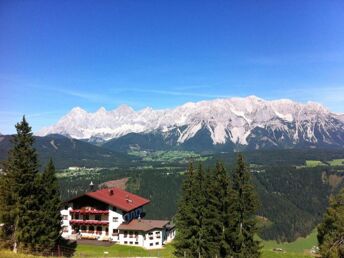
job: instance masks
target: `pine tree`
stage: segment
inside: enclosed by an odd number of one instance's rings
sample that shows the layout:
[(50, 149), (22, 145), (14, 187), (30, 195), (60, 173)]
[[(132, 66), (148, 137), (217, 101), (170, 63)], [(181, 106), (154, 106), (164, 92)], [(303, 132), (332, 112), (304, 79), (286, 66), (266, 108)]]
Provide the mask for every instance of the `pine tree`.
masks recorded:
[(1, 219), (5, 226), (5, 236), (6, 240), (10, 240), (14, 247), (33, 249), (38, 244), (37, 240), (39, 231), (37, 226), (40, 222), (39, 214), (40, 206), (38, 195), (39, 196), (41, 189), (38, 179), (38, 169), (37, 154), (33, 147), (34, 139), (31, 129), (24, 116), (22, 121), (16, 125), (17, 134), (13, 138), (13, 148), (10, 150), (8, 159), (5, 163), (4, 170), (5, 175), (2, 180), (0, 194), (3, 202), (0, 209)]
[(191, 257), (192, 239), (193, 235), (190, 229), (191, 225), (194, 224), (194, 214), (192, 214), (192, 201), (193, 193), (192, 193), (194, 186), (194, 177), (195, 172), (192, 163), (190, 163), (184, 179), (182, 188), (181, 197), (179, 202), (175, 220), (176, 224), (176, 228), (177, 232), (174, 243), (176, 249), (175, 254), (178, 257)]
[(220, 249), (219, 249), (221, 257), (227, 257), (231, 255), (231, 242), (226, 237), (226, 229), (229, 228), (229, 224), (231, 219), (230, 208), (229, 210), (230, 204), (230, 195), (232, 192), (232, 187), (230, 178), (225, 169), (222, 163), (218, 163), (216, 166), (216, 171), (217, 187), (218, 191), (217, 195), (220, 199), (220, 206), (219, 206), (221, 217), (222, 226), (221, 231), (221, 236)]
[(194, 184), (192, 193), (193, 195), (191, 208), (194, 215), (194, 225), (191, 227), (193, 235), (193, 239), (195, 244), (192, 252), (194, 257), (210, 257), (211, 250), (209, 250), (207, 235), (208, 236), (207, 228), (205, 224), (205, 213), (207, 209), (206, 188), (205, 175), (203, 169), (200, 164), (199, 167), (195, 174)]
[(207, 233), (204, 224), (204, 214), (207, 201), (205, 195), (205, 176), (201, 166), (195, 171), (192, 164), (190, 164), (183, 183), (182, 192), (176, 216), (176, 225), (177, 233), (174, 246), (175, 245), (176, 249), (175, 254), (178, 257), (208, 257), (209, 250), (208, 249), (208, 244), (205, 237)]
[(322, 223), (318, 227), (318, 234), (317, 236), (319, 244), (320, 252), (323, 258), (327, 258), (344, 257), (344, 189), (342, 189), (340, 193), (335, 196), (331, 196), (329, 200), (329, 206), (324, 216)]
[(204, 192), (206, 201), (203, 214), (203, 225), (202, 225), (204, 232), (204, 241), (207, 243), (205, 252), (207, 257), (219, 257), (219, 246), (221, 239), (221, 234), (222, 224), (220, 210), (220, 196), (218, 196), (218, 190), (216, 182), (216, 171), (208, 171), (206, 175), (205, 182), (205, 190)]
[(16, 199), (14, 195), (13, 184), (14, 179), (11, 173), (9, 173), (8, 162), (4, 162), (4, 173), (0, 177), (0, 223), (4, 224), (0, 229), (0, 247), (9, 248), (13, 246), (14, 242), (14, 227), (16, 215), (16, 209), (15, 207), (16, 203)]
[(55, 168), (52, 159), (50, 159), (41, 177), (41, 184), (43, 188), (41, 194), (41, 214), (40, 216), (42, 225), (39, 240), (40, 246), (44, 246), (45, 249), (52, 249), (56, 244), (60, 236), (61, 224), (61, 214), (60, 216), (61, 203), (58, 183), (57, 179), (55, 175)]
[(254, 240), (254, 236), (257, 232), (256, 219), (255, 213), (258, 207), (258, 201), (255, 193), (254, 192), (254, 187), (250, 180), (250, 173), (244, 161), (243, 155), (239, 154), (237, 160), (237, 164), (234, 172), (232, 181), (233, 183), (232, 189), (230, 196), (229, 215), (230, 215), (228, 228), (226, 228), (226, 242), (231, 244), (232, 257), (260, 257), (260, 247), (258, 241)]

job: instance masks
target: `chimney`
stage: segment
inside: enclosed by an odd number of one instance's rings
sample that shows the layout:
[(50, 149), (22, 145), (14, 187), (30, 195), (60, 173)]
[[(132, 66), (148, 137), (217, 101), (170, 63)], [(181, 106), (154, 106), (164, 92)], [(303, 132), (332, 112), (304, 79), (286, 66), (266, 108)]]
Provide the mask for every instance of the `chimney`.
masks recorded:
[(109, 194), (110, 196), (114, 195), (114, 193), (113, 189), (109, 189)]

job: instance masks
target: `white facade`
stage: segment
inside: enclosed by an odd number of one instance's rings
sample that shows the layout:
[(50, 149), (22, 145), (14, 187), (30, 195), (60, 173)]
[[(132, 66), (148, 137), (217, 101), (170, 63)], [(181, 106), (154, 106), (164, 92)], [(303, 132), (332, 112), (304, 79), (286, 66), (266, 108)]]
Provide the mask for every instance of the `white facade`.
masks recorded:
[(71, 217), (70, 210), (73, 208), (69, 207), (65, 207), (68, 209), (65, 209), (61, 210), (62, 224), (62, 237), (67, 238), (69, 238), (72, 234), (72, 228), (70, 224)]
[[(167, 232), (166, 228), (161, 228), (163, 229), (155, 229), (147, 232), (135, 230), (120, 230), (119, 237), (119, 243), (123, 245), (141, 246), (147, 249), (151, 249), (162, 248), (164, 244), (165, 244), (172, 241), (171, 240), (175, 237), (168, 237), (169, 233)], [(174, 233), (174, 228), (173, 231)]]
[(119, 237), (117, 233), (117, 229), (121, 223), (122, 224), (124, 222), (123, 213), (124, 212), (115, 208), (117, 207), (110, 207), (109, 212), (109, 225), (110, 239), (108, 239), (115, 242), (119, 241)]

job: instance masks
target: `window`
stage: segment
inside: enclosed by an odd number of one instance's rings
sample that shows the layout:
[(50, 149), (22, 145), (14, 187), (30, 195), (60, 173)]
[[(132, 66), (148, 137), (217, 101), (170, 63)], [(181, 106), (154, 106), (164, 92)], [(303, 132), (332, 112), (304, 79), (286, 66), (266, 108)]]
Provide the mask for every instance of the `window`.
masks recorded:
[(127, 244), (129, 242), (125, 241), (124, 240), (124, 244)]
[(113, 222), (118, 222), (118, 217), (113, 217)]
[(79, 218), (79, 213), (76, 213), (74, 216), (77, 221)]
[(96, 220), (100, 221), (101, 219), (101, 215), (100, 214), (96, 214), (95, 216), (95, 220)]
[(68, 232), (68, 227), (63, 227), (63, 232)]
[(92, 232), (94, 231), (94, 226), (89, 226), (89, 231), (93, 231)]
[(138, 245), (138, 242), (136, 240), (135, 245)]
[(83, 216), (83, 220), (89, 220), (89, 214), (84, 214)]
[(159, 242), (156, 242), (155, 245), (159, 245)]
[(128, 243), (132, 245), (134, 243), (131, 241)]
[(117, 229), (113, 229), (113, 234), (111, 235), (115, 236), (118, 236), (118, 230)]
[(68, 215), (63, 215), (63, 220), (68, 220)]
[(153, 246), (153, 243), (150, 243), (150, 246)]

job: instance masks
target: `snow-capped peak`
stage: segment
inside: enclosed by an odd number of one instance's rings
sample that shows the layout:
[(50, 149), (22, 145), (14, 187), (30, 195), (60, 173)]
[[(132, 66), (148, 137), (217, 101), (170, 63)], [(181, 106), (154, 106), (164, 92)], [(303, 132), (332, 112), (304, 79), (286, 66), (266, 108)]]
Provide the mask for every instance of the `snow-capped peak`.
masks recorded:
[(76, 114), (83, 113), (81, 114), (86, 113), (88, 112), (86, 111), (80, 107), (75, 107), (71, 109), (70, 113)]
[(133, 109), (129, 106), (125, 104), (123, 104), (121, 105), (114, 110), (112, 111), (122, 114), (129, 114), (134, 112), (134, 109)]
[(93, 113), (89, 113), (79, 107), (74, 108), (55, 125), (41, 130), (37, 135), (45, 135), (54, 133), (67, 135), (80, 139), (87, 139), (95, 137), (107, 140), (125, 135), (129, 133), (144, 133), (156, 131), (162, 132), (166, 135), (175, 128), (179, 130), (178, 143), (182, 143), (192, 138), (203, 128), (209, 131), (213, 144), (223, 144), (228, 141), (244, 145), (248, 144), (248, 137), (252, 137), (253, 130), (257, 128), (276, 130), (287, 133), (287, 137), (296, 142), (301, 139), (300, 132), (315, 141), (314, 125), (320, 121), (325, 130), (330, 118), (334, 118), (342, 122), (342, 116), (336, 115), (318, 103), (311, 102), (303, 104), (286, 99), (268, 101), (255, 96), (249, 96), (245, 98), (230, 98), (196, 102), (189, 102), (172, 109), (156, 110), (149, 108), (136, 111), (127, 105), (122, 105), (111, 111), (101, 108)]

